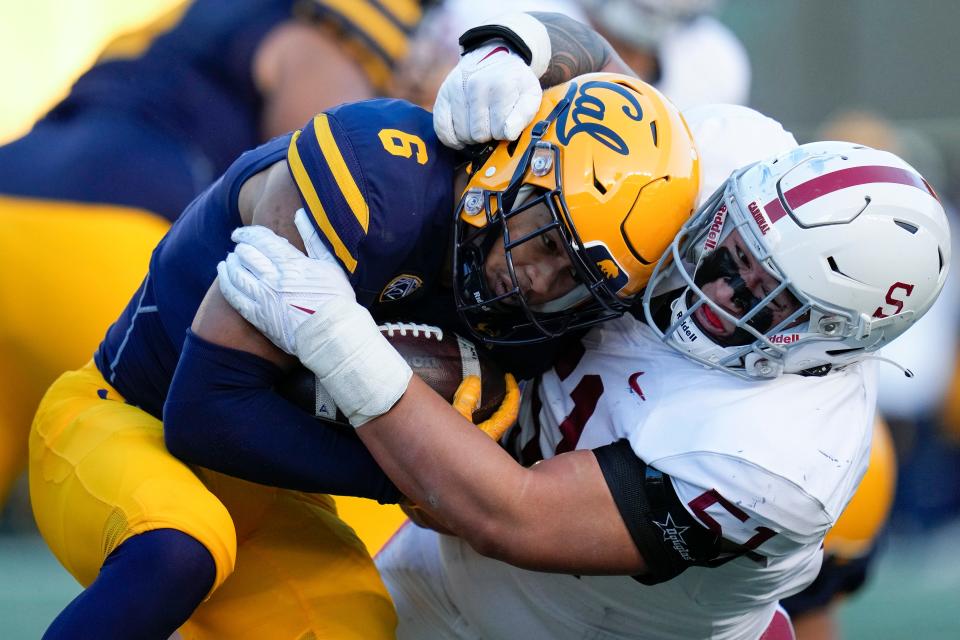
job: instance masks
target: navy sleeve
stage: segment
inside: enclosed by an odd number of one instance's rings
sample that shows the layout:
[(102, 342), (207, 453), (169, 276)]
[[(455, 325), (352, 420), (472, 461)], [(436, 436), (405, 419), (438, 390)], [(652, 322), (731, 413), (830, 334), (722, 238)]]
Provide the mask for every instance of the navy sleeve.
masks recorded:
[(268, 361), (249, 353), (214, 345), (188, 332), (163, 411), (165, 441), (170, 452), (184, 461), (256, 483), (296, 490), (371, 498), (383, 502), (397, 502), (400, 494), (353, 432), (325, 426), (277, 394), (272, 387), (283, 375), (281, 369)]

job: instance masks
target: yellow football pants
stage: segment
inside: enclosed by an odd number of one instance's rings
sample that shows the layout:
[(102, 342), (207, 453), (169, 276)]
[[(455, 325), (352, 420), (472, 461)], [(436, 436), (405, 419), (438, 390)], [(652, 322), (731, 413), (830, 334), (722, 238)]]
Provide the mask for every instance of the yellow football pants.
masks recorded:
[(131, 536), (156, 528), (178, 529), (200, 541), (213, 555), (217, 569), (214, 591), (180, 631), (184, 638), (317, 638), (393, 638), (396, 619), (392, 604), (364, 545), (337, 515), (330, 497), (269, 488), (202, 470), (195, 472), (165, 451), (160, 421), (124, 401), (91, 364), (62, 376), (54, 383), (40, 404), (30, 436), (30, 486), (32, 503), (39, 528), (55, 556), (84, 585), (91, 583), (109, 553)]
[(61, 372), (82, 366), (92, 355), (110, 324), (119, 314), (146, 273), (150, 253), (170, 224), (164, 219), (142, 210), (111, 206), (36, 200), (0, 196), (0, 354), (0, 476), (0, 507), (27, 460), (27, 439), (32, 419), (43, 393)]
[[(111, 323), (116, 319), (146, 274), (151, 252), (170, 225), (165, 219), (143, 210), (114, 206), (29, 199), (0, 196), (0, 354), (0, 477), (0, 509), (19, 473), (26, 467), (28, 431), (40, 399), (57, 376), (88, 361)], [(338, 509), (373, 552), (379, 549), (405, 518), (395, 506), (381, 506), (372, 501), (353, 498), (337, 498)]]

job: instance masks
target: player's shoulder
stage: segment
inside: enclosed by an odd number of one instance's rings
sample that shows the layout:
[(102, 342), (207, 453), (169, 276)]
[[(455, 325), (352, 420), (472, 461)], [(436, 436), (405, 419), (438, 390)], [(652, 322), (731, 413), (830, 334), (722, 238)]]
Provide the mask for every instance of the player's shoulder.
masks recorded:
[(759, 508), (790, 529), (812, 535), (821, 534), (839, 515), (866, 469), (873, 412), (872, 397), (858, 371), (847, 371), (819, 379), (788, 376), (765, 382), (742, 381), (716, 371), (713, 385), (705, 385), (694, 376), (677, 383), (685, 385), (663, 400), (642, 429), (630, 441), (640, 457), (667, 473), (684, 478), (699, 486), (722, 485), (755, 506), (776, 497), (776, 501)]
[[(455, 152), (442, 146), (434, 131), (431, 113), (420, 107), (404, 100), (385, 98), (375, 98), (367, 100), (343, 104), (326, 112), (336, 135), (348, 138), (358, 154), (370, 153), (387, 161), (394, 160), (388, 166), (400, 166), (409, 170), (414, 169), (414, 165), (425, 166), (432, 161), (439, 162), (454, 158)], [(414, 164), (398, 161), (412, 159)]]
[(373, 206), (370, 199), (378, 189), (387, 189), (394, 199), (405, 195), (398, 187), (418, 180), (422, 191), (434, 172), (451, 175), (455, 162), (452, 152), (441, 145), (434, 134), (431, 115), (421, 108), (406, 101), (391, 99), (373, 99), (344, 104), (319, 114), (293, 135), (287, 158), (295, 179), (307, 196), (314, 190), (322, 201), (325, 192), (336, 193), (349, 183), (351, 193), (343, 193), (349, 199), (365, 206)]
[(435, 240), (429, 232), (430, 228), (448, 224), (453, 203), (453, 176), (460, 159), (453, 151), (442, 146), (435, 136), (430, 113), (408, 102), (388, 99), (376, 99), (345, 104), (317, 115), (291, 138), (286, 160), (306, 208), (316, 222), (319, 231), (348, 272), (365, 281), (382, 272), (378, 266), (399, 264), (423, 239)]

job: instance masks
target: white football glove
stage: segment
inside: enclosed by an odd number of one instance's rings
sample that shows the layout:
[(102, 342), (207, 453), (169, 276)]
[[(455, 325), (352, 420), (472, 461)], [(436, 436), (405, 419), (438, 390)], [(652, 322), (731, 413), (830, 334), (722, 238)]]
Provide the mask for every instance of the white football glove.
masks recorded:
[(538, 112), (542, 95), (538, 77), (528, 64), (503, 41), (495, 40), (463, 55), (458, 64), (448, 75), (440, 87), (433, 111), (434, 127), (439, 140), (446, 146), (459, 149), (467, 145), (488, 142), (492, 140), (515, 140)]
[(294, 334), (297, 328), (331, 297), (342, 297), (354, 300), (355, 294), (343, 269), (330, 254), (317, 235), (302, 208), (295, 217), (295, 222), (312, 257), (306, 256), (284, 238), (261, 226), (249, 226), (236, 229), (231, 237), (238, 245), (217, 268), (220, 290), (228, 302), (249, 322), (258, 328), (268, 339), (285, 352), (295, 354)]
[(382, 334), (367, 309), (347, 297), (331, 297), (306, 321), (302, 323), (295, 333), (296, 353), (303, 365), (314, 373), (318, 384), (322, 386), (354, 427), (358, 427), (390, 410), (406, 390), (413, 373), (409, 365)]
[(235, 230), (231, 238), (239, 244), (218, 267), (220, 289), (227, 301), (245, 318), (281, 349), (298, 357), (315, 375), (319, 384), (354, 426), (359, 426), (388, 411), (404, 393), (412, 375), (411, 368), (383, 336), (367, 310), (355, 302), (355, 294), (343, 269), (329, 253), (304, 212), (299, 210), (294, 220), (308, 250), (316, 257), (307, 257), (286, 240), (265, 227), (251, 226)]

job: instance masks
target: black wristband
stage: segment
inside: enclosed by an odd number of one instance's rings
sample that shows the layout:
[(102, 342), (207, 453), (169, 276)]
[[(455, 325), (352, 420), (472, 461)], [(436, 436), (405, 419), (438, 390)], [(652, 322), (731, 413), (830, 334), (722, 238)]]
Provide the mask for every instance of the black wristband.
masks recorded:
[(469, 52), (494, 39), (500, 39), (506, 41), (521, 58), (530, 66), (532, 59), (532, 53), (528, 45), (513, 30), (501, 25), (482, 25), (468, 30), (459, 37), (459, 43), (463, 48), (464, 52)]

